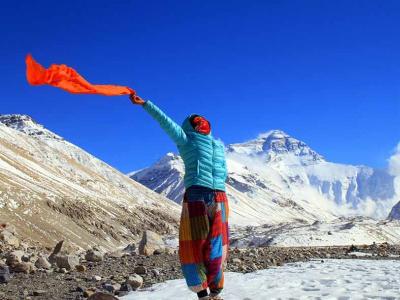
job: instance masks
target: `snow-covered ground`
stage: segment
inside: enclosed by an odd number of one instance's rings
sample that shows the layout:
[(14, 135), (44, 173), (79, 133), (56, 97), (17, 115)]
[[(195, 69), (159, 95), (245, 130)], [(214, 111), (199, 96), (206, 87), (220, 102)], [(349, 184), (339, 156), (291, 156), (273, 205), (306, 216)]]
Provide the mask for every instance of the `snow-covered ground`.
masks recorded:
[[(306, 299), (400, 299), (400, 277), (398, 273), (400, 266), (400, 260), (387, 260), (383, 261), (373, 260), (325, 260), (325, 262), (316, 261), (288, 264), (282, 267), (268, 269), (247, 274), (235, 273), (227, 273), (225, 290), (223, 296), (225, 300)], [(120, 299), (127, 300), (153, 300), (172, 299), (181, 300), (196, 299), (196, 296), (187, 289), (184, 280), (173, 280), (165, 283), (158, 284), (148, 289), (135, 292)]]

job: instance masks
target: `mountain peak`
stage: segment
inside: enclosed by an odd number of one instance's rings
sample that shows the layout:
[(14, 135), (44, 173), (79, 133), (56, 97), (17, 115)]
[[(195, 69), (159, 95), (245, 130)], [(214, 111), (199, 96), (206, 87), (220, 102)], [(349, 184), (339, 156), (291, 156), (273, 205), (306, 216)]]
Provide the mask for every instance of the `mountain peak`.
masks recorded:
[(156, 165), (174, 164), (178, 161), (180, 161), (181, 160), (179, 155), (175, 153), (169, 152), (161, 158), (156, 162)]
[(281, 130), (277, 129), (273, 129), (275, 130), (266, 131), (268, 132), (261, 133), (258, 135), (258, 139), (263, 139), (272, 137), (279, 138), (285, 137), (289, 137), (289, 135), (285, 132)]
[(0, 116), (0, 122), (8, 126), (9, 127), (14, 127), (18, 125), (25, 124), (29, 124), (37, 126), (37, 125), (42, 126), (35, 121), (29, 115), (21, 114), (3, 114), (1, 115)]
[(28, 115), (22, 114), (5, 114), (0, 116), (0, 122), (8, 127), (34, 137), (39, 137), (43, 138), (59, 140), (63, 140), (63, 138), (46, 129), (44, 126), (36, 122), (33, 118)]
[(180, 156), (170, 152), (157, 161), (153, 166), (133, 172), (128, 174), (129, 177), (139, 182), (145, 186), (155, 191), (164, 195), (175, 202), (180, 203), (182, 199), (184, 190), (183, 178), (184, 172), (184, 164)]
[(266, 155), (268, 161), (276, 160), (283, 155), (290, 154), (300, 157), (304, 160), (308, 161), (321, 161), (325, 159), (316, 152), (310, 148), (307, 144), (292, 137), (283, 131), (281, 130), (272, 130), (259, 134), (257, 138), (244, 143), (232, 144), (228, 146), (228, 153), (233, 153), (244, 154), (253, 157)]

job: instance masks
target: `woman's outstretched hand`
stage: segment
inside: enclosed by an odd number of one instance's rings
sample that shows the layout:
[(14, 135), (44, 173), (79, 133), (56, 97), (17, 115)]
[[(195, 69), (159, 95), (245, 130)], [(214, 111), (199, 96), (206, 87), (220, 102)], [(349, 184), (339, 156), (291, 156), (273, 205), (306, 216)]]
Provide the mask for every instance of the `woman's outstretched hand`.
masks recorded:
[(138, 96), (134, 94), (131, 94), (129, 97), (132, 103), (135, 104), (140, 105), (142, 105), (146, 102), (143, 99)]

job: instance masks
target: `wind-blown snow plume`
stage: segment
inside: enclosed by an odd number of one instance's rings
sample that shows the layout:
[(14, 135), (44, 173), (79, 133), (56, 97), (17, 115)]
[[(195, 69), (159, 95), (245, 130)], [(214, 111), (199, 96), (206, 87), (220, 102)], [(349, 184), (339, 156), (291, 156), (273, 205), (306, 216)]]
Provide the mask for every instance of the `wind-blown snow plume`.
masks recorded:
[(397, 198), (400, 198), (400, 143), (399, 143), (396, 148), (395, 153), (389, 159), (389, 173), (394, 176), (395, 176), (394, 183), (395, 190)]
[(392, 176), (395, 176), (394, 180), (394, 184), (395, 194), (393, 198), (395, 204), (397, 201), (397, 204), (393, 206), (393, 207), (388, 217), (390, 219), (400, 219), (400, 165), (400, 143), (399, 143), (394, 154), (389, 158), (389, 171)]
[(397, 195), (400, 195), (400, 142), (397, 146), (395, 154), (390, 157), (389, 162), (389, 171), (391, 174), (392, 175), (396, 177), (395, 182), (396, 183), (395, 186)]

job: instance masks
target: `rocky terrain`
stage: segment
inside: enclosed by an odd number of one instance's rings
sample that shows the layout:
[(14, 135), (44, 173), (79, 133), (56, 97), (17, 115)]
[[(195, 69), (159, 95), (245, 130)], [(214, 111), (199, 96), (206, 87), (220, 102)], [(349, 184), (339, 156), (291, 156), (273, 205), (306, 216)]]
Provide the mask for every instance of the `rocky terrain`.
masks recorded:
[[(131, 245), (122, 250), (107, 253), (103, 253), (95, 248), (79, 254), (68, 254), (63, 252), (62, 245), (58, 244), (52, 252), (44, 253), (31, 248), (19, 251), (11, 250), (1, 253), (0, 268), (0, 300), (35, 299), (41, 300), (64, 299), (75, 300), (79, 299), (110, 300), (123, 296), (133, 290), (145, 288), (157, 283), (172, 279), (182, 278), (179, 262), (176, 250), (166, 248), (160, 237), (153, 233), (147, 231), (138, 245)], [(268, 268), (281, 266), (286, 263), (316, 259), (320, 260), (357, 258), (364, 259), (400, 259), (400, 247), (385, 243), (378, 244), (344, 247), (262, 247), (241, 249), (235, 248), (231, 249), (226, 270), (230, 271), (246, 273)]]

